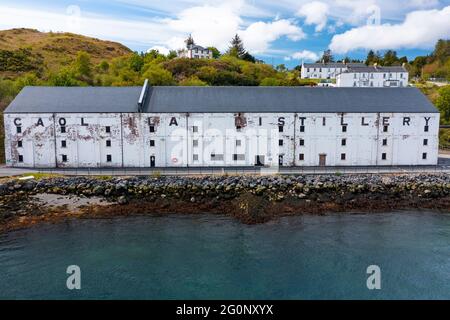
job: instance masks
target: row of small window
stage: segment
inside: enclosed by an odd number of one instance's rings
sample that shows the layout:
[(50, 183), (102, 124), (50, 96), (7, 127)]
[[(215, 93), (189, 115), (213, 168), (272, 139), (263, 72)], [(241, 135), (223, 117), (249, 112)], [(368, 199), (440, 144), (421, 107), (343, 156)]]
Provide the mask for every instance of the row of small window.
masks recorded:
[[(62, 140), (61, 143), (61, 148), (66, 148), (67, 146), (67, 142), (64, 140)], [(23, 147), (23, 143), (20, 139), (18, 142), (17, 140), (17, 146), (18, 148), (22, 148)], [(106, 147), (111, 147), (111, 144), (112, 146), (111, 140), (106, 140)], [(153, 147), (155, 146), (155, 140), (150, 140), (150, 146)]]
[[(301, 153), (300, 155), (299, 153), (299, 159), (300, 161), (304, 161), (305, 155)], [(386, 153), (382, 153), (381, 158), (383, 160), (387, 160), (387, 155)], [(341, 160), (346, 160), (346, 155), (345, 153), (341, 153)], [(427, 153), (422, 153), (422, 159), (425, 160), (427, 159)]]
[[(212, 162), (213, 161), (223, 161), (224, 159), (224, 155), (222, 154), (211, 154), (210, 158)], [(233, 161), (244, 161), (245, 159), (245, 154), (233, 154)], [(199, 161), (199, 155), (197, 154), (193, 154), (193, 161)]]
[[(65, 125), (60, 127), (60, 132), (62, 133), (66, 133), (66, 129)], [(111, 133), (111, 129), (110, 125), (105, 127), (105, 132), (107, 133)], [(16, 127), (16, 132), (18, 133), (22, 133), (22, 128), (19, 126)], [(193, 126), (192, 129), (193, 129), (193, 133), (198, 133), (198, 126)], [(156, 126), (150, 126), (150, 132), (152, 133), (156, 132), (155, 127)], [(342, 125), (342, 132), (347, 132), (347, 125)], [(284, 126), (279, 126), (279, 131), (280, 133), (284, 132)], [(305, 132), (305, 126), (303, 125), (301, 126), (300, 127), (300, 132)], [(383, 132), (388, 132), (388, 126), (386, 125), (384, 126), (383, 127)], [(425, 126), (424, 127), (424, 132), (428, 132), (429, 130), (429, 126), (427, 125)], [(326, 124), (326, 118), (323, 118), (323, 122), (322, 120), (324, 127)]]
[[(62, 157), (61, 158), (62, 162), (68, 162), (68, 156), (64, 154), (60, 156)], [(106, 162), (112, 162), (112, 155), (108, 154), (106, 157)]]
[[(60, 129), (60, 133), (66, 133), (66, 126), (61, 126)], [(110, 126), (106, 126), (105, 128), (105, 132), (107, 133), (111, 133), (111, 128)], [(16, 127), (16, 132), (18, 133), (22, 133), (22, 128), (19, 126)]]

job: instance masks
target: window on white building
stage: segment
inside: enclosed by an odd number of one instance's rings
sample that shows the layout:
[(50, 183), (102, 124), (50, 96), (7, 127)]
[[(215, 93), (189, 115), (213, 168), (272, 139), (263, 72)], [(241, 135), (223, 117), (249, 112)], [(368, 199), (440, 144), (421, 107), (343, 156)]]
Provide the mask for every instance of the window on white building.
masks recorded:
[(423, 141), (423, 145), (426, 146), (428, 145), (428, 139), (424, 139)]
[(423, 153), (422, 155), (422, 159), (425, 160), (427, 159), (427, 153)]
[(214, 161), (223, 161), (224, 157), (224, 155), (222, 154), (218, 154), (212, 153), (211, 156), (211, 160)]
[(18, 158), (18, 162), (21, 163), (25, 160), (23, 160), (23, 155), (19, 155)]

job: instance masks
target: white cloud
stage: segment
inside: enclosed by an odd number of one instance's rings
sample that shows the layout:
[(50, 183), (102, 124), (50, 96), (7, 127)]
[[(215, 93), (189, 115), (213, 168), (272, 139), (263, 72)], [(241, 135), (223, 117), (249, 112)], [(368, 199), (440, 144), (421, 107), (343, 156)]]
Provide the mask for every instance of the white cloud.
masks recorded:
[[(207, 1), (212, 4), (195, 6), (182, 10), (172, 18), (158, 18), (154, 17), (146, 20), (132, 19), (124, 19), (81, 11), (79, 16), (74, 16), (74, 9), (69, 12), (36, 10), (29, 8), (20, 8), (0, 5), (0, 29), (19, 27), (33, 28), (43, 31), (67, 31), (109, 40), (118, 41), (130, 45), (148, 46), (149, 47), (158, 46), (160, 50), (177, 49), (184, 47), (184, 41), (188, 34), (192, 35), (198, 44), (206, 46), (214, 46), (223, 51), (227, 48), (232, 37), (237, 33), (241, 35), (247, 49), (253, 53), (263, 53), (271, 49), (271, 43), (284, 36), (293, 41), (297, 41), (305, 37), (302, 29), (289, 20), (279, 20), (266, 22), (258, 21), (250, 23), (242, 19), (242, 11), (249, 12), (253, 7), (243, 0), (232, 0), (227, 2)], [(135, 1), (140, 4), (140, 0)]]
[(75, 16), (71, 14), (57, 12), (43, 11), (20, 8), (13, 8), (0, 5), (0, 29), (17, 28), (31, 28), (43, 31), (66, 32), (72, 32), (103, 39), (143, 45), (147, 43), (161, 43), (169, 38), (173, 33), (157, 20), (140, 21), (138, 20), (121, 20), (103, 16), (94, 15), (81, 11), (80, 15)]
[(164, 55), (168, 55), (170, 53), (170, 49), (166, 47), (162, 46), (154, 46), (150, 48), (146, 51), (149, 52), (153, 50), (155, 50)]
[(196, 42), (201, 45), (209, 46), (211, 45), (216, 47), (220, 50), (224, 50), (228, 45), (231, 38), (239, 29), (239, 27), (243, 22), (239, 15), (239, 6), (237, 2), (226, 3), (218, 6), (211, 6), (207, 5), (189, 8), (180, 12), (175, 19), (166, 19), (165, 22), (169, 28), (179, 34), (167, 41), (167, 45), (175, 49), (183, 46), (183, 41), (187, 34), (191, 34)]
[(308, 50), (304, 50), (302, 51), (296, 52), (284, 59), (288, 61), (293, 59), (297, 60), (312, 61), (316, 61), (319, 59), (319, 55), (316, 53)]
[(450, 27), (450, 5), (440, 10), (431, 10), (415, 11), (408, 14), (403, 22), (398, 24), (368, 25), (351, 29), (341, 34), (334, 36), (329, 47), (334, 53), (345, 53), (357, 49), (374, 49), (378, 50), (385, 49), (414, 48), (431, 48), (439, 38), (448, 38)]
[(302, 29), (289, 20), (283, 19), (267, 23), (263, 22), (256, 22), (252, 24), (246, 29), (240, 32), (247, 49), (251, 52), (256, 54), (258, 53), (262, 53), (268, 50), (270, 43), (284, 36), (293, 41), (298, 41), (305, 38), (306, 36)]
[(176, 19), (167, 19), (167, 25), (174, 30), (180, 32), (183, 36), (176, 36), (167, 41), (167, 46), (174, 49), (180, 48), (184, 45), (183, 41), (186, 34), (191, 34), (196, 42), (201, 45), (217, 47), (219, 50), (224, 51), (228, 48), (231, 38), (237, 33), (242, 37), (246, 49), (255, 54), (266, 52), (270, 47), (271, 43), (280, 38), (285, 36), (292, 41), (298, 41), (306, 37), (301, 28), (297, 26), (294, 22), (286, 19), (276, 20), (269, 22), (258, 21), (252, 23), (245, 27), (244, 22), (240, 15), (241, 9), (245, 7), (244, 1), (228, 1), (217, 6), (212, 6), (208, 5), (189, 8), (178, 14)]
[(315, 30), (317, 33), (323, 30), (327, 23), (327, 18), (329, 11), (329, 7), (326, 3), (318, 1), (313, 1), (302, 6), (296, 14), (301, 17), (305, 17), (305, 23), (308, 25), (316, 25)]

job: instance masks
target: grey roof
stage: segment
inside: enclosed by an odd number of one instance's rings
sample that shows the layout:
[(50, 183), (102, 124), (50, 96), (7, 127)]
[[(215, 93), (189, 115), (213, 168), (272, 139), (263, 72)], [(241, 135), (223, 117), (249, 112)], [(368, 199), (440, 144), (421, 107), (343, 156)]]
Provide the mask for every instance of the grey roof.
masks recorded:
[(344, 72), (351, 73), (363, 73), (367, 72), (372, 73), (379, 72), (377, 73), (392, 72), (407, 72), (407, 70), (402, 66), (367, 66), (363, 65), (365, 66), (356, 66), (350, 67)]
[(358, 66), (360, 67), (367, 66), (363, 63), (345, 63), (347, 64), (341, 63), (334, 63), (336, 62), (330, 63), (324, 63), (318, 62), (320, 63), (304, 63), (303, 65), (308, 68), (339, 68), (350, 67), (354, 66), (354, 67)]
[(143, 111), (152, 113), (185, 112), (197, 113), (206, 112), (216, 113), (225, 112), (251, 112), (255, 113), (270, 112), (297, 112), (301, 113), (316, 112), (408, 112), (434, 113), (438, 112), (428, 99), (416, 88), (347, 88), (301, 87), (154, 87), (151, 95), (147, 100)]
[(199, 45), (197, 45), (193, 44), (195, 45), (191, 45), (187, 48), (189, 49), (193, 49), (191, 50), (198, 49), (203, 51), (204, 50), (208, 51), (210, 50)]
[(136, 112), (138, 108), (137, 104), (142, 87), (25, 87), (17, 96), (6, 109), (4, 113), (29, 113), (36, 112), (59, 113), (84, 112), (82, 113), (105, 112)]
[[(417, 88), (335, 88), (313, 87), (150, 87), (143, 108), (143, 112), (156, 113), (171, 113), (186, 112), (197, 113), (208, 112), (212, 113), (239, 112), (259, 113), (270, 112), (296, 112), (300, 113), (327, 112), (333, 113), (340, 112), (398, 112), (437, 113), (436, 109), (422, 93)], [(138, 112), (137, 104), (142, 87), (25, 87), (8, 107), (4, 113), (122, 113)]]

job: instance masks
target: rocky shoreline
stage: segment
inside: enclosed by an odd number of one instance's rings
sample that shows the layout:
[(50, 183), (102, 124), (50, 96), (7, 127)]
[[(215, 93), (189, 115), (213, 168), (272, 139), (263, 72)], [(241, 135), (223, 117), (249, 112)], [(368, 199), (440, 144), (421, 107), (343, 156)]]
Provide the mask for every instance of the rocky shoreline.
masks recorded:
[[(371, 212), (400, 209), (415, 208), (450, 210), (450, 175), (444, 174), (368, 175), (254, 176), (182, 177), (60, 177), (36, 180), (32, 179), (23, 181), (12, 179), (0, 183), (0, 231), (10, 230), (28, 226), (43, 221), (51, 222), (73, 217), (90, 218), (99, 218), (123, 215), (131, 215), (179, 213), (189, 214), (210, 213), (230, 215), (247, 224), (262, 223), (281, 216), (304, 214), (320, 214), (332, 212)], [(56, 195), (49, 202), (45, 195)]]

